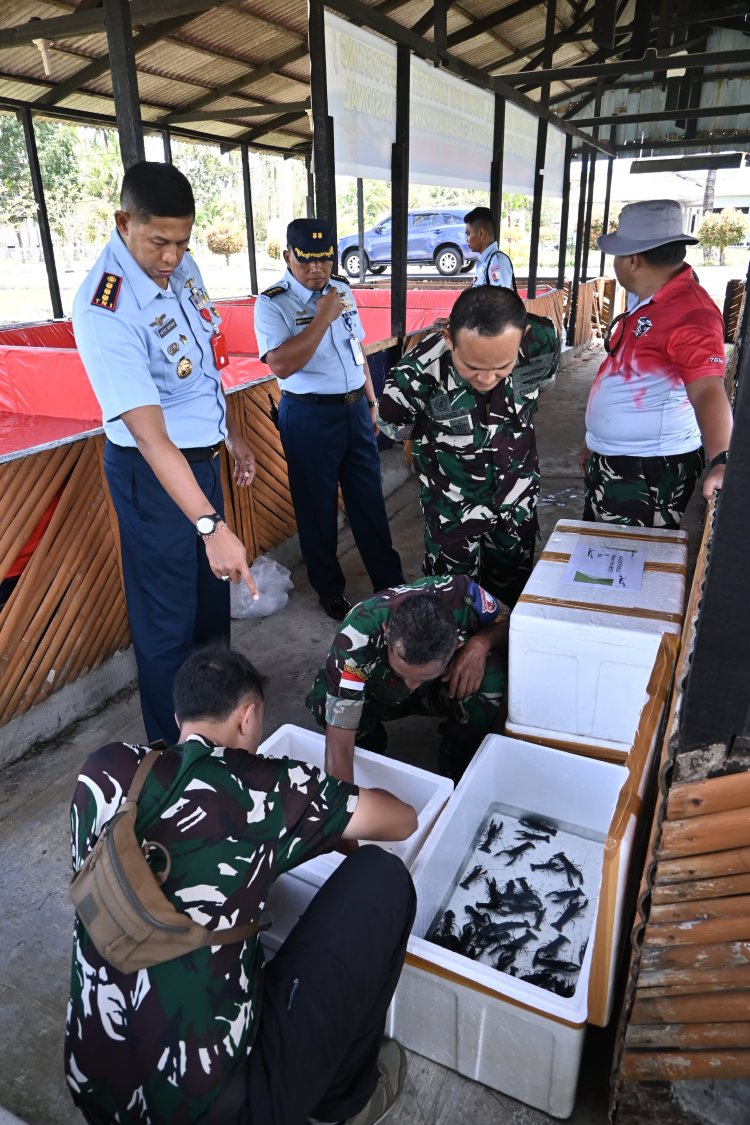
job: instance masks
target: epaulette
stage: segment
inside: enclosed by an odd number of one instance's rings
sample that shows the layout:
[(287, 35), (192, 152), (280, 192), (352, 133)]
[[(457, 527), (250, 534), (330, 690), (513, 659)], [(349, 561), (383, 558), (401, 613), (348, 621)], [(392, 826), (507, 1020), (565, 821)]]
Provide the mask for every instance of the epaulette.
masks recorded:
[(260, 294), (264, 296), (273, 297), (286, 290), (286, 286), (280, 285), (276, 285), (267, 289)]
[(339, 275), (332, 272), (330, 276), (330, 280), (335, 280), (343, 282), (348, 285), (348, 278), (344, 277), (343, 275)]
[(91, 304), (111, 311), (115, 310), (122, 282), (122, 276), (107, 272), (105, 272), (99, 282), (92, 298)]

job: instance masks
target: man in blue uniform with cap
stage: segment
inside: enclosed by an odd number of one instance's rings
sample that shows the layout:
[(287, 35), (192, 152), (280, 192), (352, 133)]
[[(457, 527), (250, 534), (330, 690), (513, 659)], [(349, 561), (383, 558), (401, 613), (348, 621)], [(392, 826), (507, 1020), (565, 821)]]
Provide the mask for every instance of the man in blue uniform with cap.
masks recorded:
[(286, 272), (281, 280), (261, 294), (255, 305), (254, 325), (260, 355), (283, 386), (278, 418), (303, 557), (311, 584), (328, 616), (342, 621), (351, 607), (345, 595), (345, 578), (337, 558), (337, 500), (339, 483), (353, 536), (376, 591), (403, 582), (400, 559), (392, 544), (381, 484), (376, 422), (377, 408), (371, 377), (361, 344), (364, 334), (352, 292), (343, 279), (332, 273), (335, 250), (329, 223), (314, 219), (296, 219), (287, 227)]
[(172, 679), (195, 645), (230, 638), (229, 580), (244, 582), (255, 595), (244, 546), (225, 524), (219, 454), (225, 440), (235, 462), (234, 479), (240, 485), (250, 485), (256, 468), (252, 451), (240, 434), (232, 432), (219, 374), (228, 361), (218, 315), (213, 307), (196, 264), (187, 250), (196, 210), (190, 182), (172, 165), (143, 161), (126, 171), (111, 239), (76, 295), (72, 316), (76, 343), (102, 411), (106, 438), (104, 465), (119, 523), (126, 602), (138, 669), (142, 711), (148, 738), (174, 743), (178, 733), (172, 706)]

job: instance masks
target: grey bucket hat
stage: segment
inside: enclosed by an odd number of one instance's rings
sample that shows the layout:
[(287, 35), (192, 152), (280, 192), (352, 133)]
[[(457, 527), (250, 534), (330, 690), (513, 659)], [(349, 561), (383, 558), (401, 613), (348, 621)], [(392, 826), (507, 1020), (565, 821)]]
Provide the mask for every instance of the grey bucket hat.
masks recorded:
[(620, 256), (640, 253), (666, 244), (679, 242), (693, 245), (698, 243), (698, 239), (682, 231), (682, 211), (678, 201), (665, 199), (661, 200), (639, 202), (627, 205), (621, 211), (616, 232), (599, 236), (598, 247), (606, 253)]

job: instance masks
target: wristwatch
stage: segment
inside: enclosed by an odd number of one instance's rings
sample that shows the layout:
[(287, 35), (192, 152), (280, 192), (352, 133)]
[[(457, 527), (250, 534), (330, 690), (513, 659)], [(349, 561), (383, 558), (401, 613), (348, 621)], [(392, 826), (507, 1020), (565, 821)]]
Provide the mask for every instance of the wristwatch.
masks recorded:
[(215, 512), (210, 514), (201, 516), (196, 520), (195, 525), (198, 535), (205, 540), (216, 532), (224, 523), (222, 516)]
[(712, 469), (720, 465), (726, 465), (728, 461), (728, 451), (722, 451), (712, 458), (709, 463), (709, 467)]
[(378, 401), (379, 400), (376, 399), (372, 400), (367, 400), (367, 404), (369, 408), (374, 408), (378, 405)]

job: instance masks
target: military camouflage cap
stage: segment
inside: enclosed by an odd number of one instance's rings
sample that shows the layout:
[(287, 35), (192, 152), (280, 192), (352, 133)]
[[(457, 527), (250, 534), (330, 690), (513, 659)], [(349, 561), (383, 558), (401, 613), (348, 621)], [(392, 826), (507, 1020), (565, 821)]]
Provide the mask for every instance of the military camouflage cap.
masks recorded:
[(331, 227), (327, 222), (316, 219), (295, 219), (287, 226), (287, 244), (298, 261), (303, 262), (335, 259), (335, 252)]

